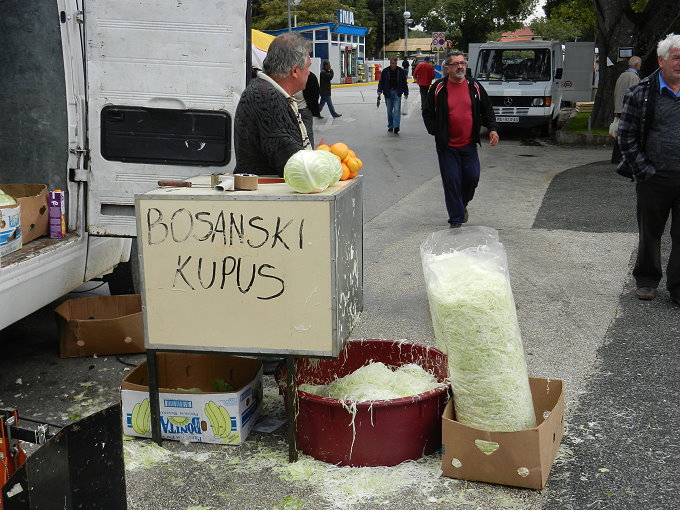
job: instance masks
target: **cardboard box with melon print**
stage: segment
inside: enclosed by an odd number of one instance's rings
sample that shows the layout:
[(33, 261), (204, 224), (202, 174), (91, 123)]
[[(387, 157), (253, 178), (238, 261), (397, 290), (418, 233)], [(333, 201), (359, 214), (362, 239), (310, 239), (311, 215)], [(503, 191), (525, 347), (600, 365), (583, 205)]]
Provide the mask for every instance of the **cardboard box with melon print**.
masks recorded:
[(449, 401), (443, 413), (442, 432), (442, 474), (447, 477), (535, 489), (543, 489), (546, 484), (552, 465), (557, 454), (564, 430), (564, 413), (563, 384), (561, 380), (529, 377), (537, 426), (531, 429), (511, 432), (493, 432), (481, 430), (461, 424), (455, 420), (453, 400)]

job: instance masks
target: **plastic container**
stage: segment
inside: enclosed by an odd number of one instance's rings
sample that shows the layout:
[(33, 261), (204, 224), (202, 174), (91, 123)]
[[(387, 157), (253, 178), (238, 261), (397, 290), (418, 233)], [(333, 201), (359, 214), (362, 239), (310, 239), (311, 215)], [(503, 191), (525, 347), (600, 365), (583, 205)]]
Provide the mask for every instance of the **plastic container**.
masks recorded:
[[(319, 460), (334, 464), (352, 466), (390, 466), (436, 452), (441, 446), (441, 416), (448, 398), (448, 385), (413, 397), (358, 403), (355, 417), (337, 400), (299, 392), (299, 408), (296, 439), (298, 449)], [(439, 350), (422, 345), (396, 341), (371, 339), (347, 342), (337, 359), (310, 360), (302, 357), (296, 360), (297, 383), (326, 384), (372, 362), (382, 362), (389, 366), (398, 366), (414, 362), (433, 374), (441, 383), (447, 378), (447, 357)], [(277, 377), (285, 400), (285, 365)]]

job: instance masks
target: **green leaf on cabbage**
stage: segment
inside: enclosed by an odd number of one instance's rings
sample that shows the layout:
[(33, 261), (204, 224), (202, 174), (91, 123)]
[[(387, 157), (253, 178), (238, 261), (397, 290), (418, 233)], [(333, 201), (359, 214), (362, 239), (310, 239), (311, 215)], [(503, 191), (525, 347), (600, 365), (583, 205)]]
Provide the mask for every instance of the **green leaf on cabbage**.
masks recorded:
[(0, 206), (3, 206), (14, 205), (17, 203), (15, 199), (9, 195), (5, 194), (3, 190), (1, 188), (0, 190)]
[(453, 391), (456, 420), (466, 425), (487, 431), (505, 431), (522, 430), (535, 427), (536, 423), (524, 354), (508, 272), (505, 251), (502, 244), (488, 237), (487, 229), (482, 228), (479, 246), (465, 238), (467, 228), (461, 229), (463, 249), (456, 250), (456, 235), (446, 231), (432, 233), (421, 246), (421, 255), (434, 331), (439, 348), (448, 355), (449, 373)]
[(284, 167), (284, 179), (287, 184), (297, 192), (302, 193), (316, 193), (324, 191), (329, 186), (336, 183), (342, 175), (342, 166), (340, 160), (333, 154), (327, 151), (319, 150), (300, 150), (291, 156)]

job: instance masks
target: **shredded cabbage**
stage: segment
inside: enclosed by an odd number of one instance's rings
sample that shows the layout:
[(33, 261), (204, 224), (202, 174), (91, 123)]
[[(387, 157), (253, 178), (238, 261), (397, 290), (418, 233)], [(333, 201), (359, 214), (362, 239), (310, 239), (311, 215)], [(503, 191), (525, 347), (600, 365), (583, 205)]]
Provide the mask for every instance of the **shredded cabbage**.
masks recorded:
[(300, 193), (315, 193), (323, 191), (329, 186), (337, 182), (342, 175), (342, 166), (340, 160), (333, 154), (327, 151), (321, 150), (307, 150), (303, 149), (292, 155), (286, 163), (284, 167), (284, 179), (287, 184), (296, 191)]
[(448, 356), (449, 374), (453, 391), (456, 418), (459, 422), (482, 430), (497, 431), (525, 430), (536, 426), (534, 410), (518, 322), (508, 274), (504, 248), (500, 243), (492, 241), (484, 245), (436, 254), (430, 249), (434, 244), (427, 239), (420, 248), (434, 330), (438, 345)]
[(393, 371), (382, 362), (373, 362), (343, 377), (337, 379), (326, 385), (300, 384), (297, 389), (305, 392), (320, 396), (355, 402), (382, 400), (389, 400), (417, 395), (434, 389), (444, 384), (438, 382), (434, 376), (415, 363), (405, 364)]
[(13, 205), (17, 203), (15, 199), (9, 195), (5, 194), (3, 190), (1, 188), (0, 190), (0, 206), (4, 206)]

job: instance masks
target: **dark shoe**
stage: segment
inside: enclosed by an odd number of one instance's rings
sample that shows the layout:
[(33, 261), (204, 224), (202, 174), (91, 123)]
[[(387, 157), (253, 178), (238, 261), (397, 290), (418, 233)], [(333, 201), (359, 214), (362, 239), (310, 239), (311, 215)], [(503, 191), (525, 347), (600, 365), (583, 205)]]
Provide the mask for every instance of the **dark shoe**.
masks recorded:
[(394, 129), (394, 133), (397, 134), (398, 134), (400, 129), (401, 128), (397, 127), (395, 128)]
[(335, 118), (338, 118), (342, 116), (342, 114), (337, 114), (332, 116)]
[(462, 223), (467, 223), (468, 221), (468, 217), (469, 217), (467, 209), (465, 209)]
[(641, 287), (636, 289), (635, 294), (638, 299), (643, 300), (651, 300), (655, 298), (657, 291), (655, 288), (649, 287)]
[(461, 224), (451, 223), (449, 224), (450, 228), (460, 228), (461, 226)]
[(393, 132), (393, 128), (388, 128), (388, 132)]
[(313, 116), (319, 119), (323, 119), (324, 117), (320, 115), (316, 116)]

